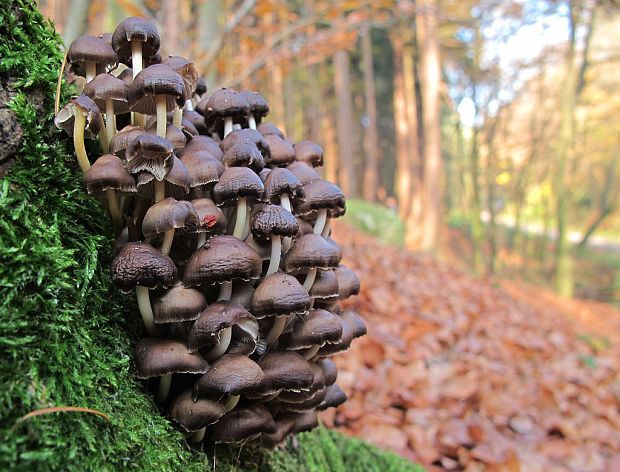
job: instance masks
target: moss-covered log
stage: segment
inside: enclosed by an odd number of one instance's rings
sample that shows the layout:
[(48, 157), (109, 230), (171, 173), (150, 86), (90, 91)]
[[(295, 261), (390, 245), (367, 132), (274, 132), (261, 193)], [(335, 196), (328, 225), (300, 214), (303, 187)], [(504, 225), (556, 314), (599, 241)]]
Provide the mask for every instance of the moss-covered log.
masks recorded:
[[(0, 186), (0, 431), (0, 470), (130, 470), (187, 471), (210, 470), (216, 462), (218, 471), (390, 471), (416, 470), (416, 466), (357, 440), (351, 440), (323, 428), (300, 436), (298, 446), (270, 452), (245, 447), (241, 450), (223, 447), (202, 453), (189, 450), (183, 443), (183, 436), (161, 414), (144, 384), (136, 379), (132, 358), (133, 347), (143, 327), (133, 303), (111, 285), (109, 269), (112, 253), (112, 229), (102, 205), (95, 199), (87, 198), (80, 186), (81, 174), (72, 151), (71, 141), (54, 128), (52, 121), (55, 85), (62, 56), (59, 38), (36, 10), (34, 3), (25, 0), (0, 0), (0, 165), (4, 171)], [(18, 419), (30, 412), (52, 406), (70, 406), (94, 409), (109, 416), (110, 422), (98, 416), (81, 412), (50, 413), (29, 419), (15, 426)]]

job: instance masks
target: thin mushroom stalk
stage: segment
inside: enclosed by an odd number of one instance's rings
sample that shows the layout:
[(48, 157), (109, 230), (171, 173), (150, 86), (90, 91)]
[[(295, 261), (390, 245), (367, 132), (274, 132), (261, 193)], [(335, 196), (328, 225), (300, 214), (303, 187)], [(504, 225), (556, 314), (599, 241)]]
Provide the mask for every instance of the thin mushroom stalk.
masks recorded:
[(248, 118), (248, 120), (249, 128), (255, 130), (257, 129), (256, 122), (253, 113), (249, 113)]
[(79, 109), (74, 116), (74, 129), (73, 138), (74, 146), (80, 167), (83, 172), (86, 172), (91, 166), (87, 156), (84, 141), (84, 132), (86, 124), (86, 117)]
[(284, 329), (286, 325), (288, 318), (286, 315), (280, 315), (275, 317), (273, 324), (269, 332), (266, 337), (265, 342), (269, 348), (278, 338)]
[(194, 105), (192, 100), (191, 98), (186, 100), (184, 108), (188, 111), (194, 111)]
[(160, 251), (166, 255), (169, 255), (173, 241), (175, 233), (175, 229), (167, 230), (164, 234), (164, 239)]
[(234, 128), (233, 123), (233, 118), (231, 117), (226, 117), (224, 120), (224, 137), (225, 137), (232, 132)]
[(109, 150), (109, 145), (112, 138), (116, 133), (115, 118), (113, 101), (110, 99), (105, 100), (106, 110), (106, 114), (105, 118), (107, 134), (107, 145)]
[(105, 127), (102, 127), (98, 135), (101, 142), (102, 147), (104, 154), (107, 154), (109, 150), (109, 144), (108, 146), (109, 141), (108, 138), (108, 134)]
[(320, 209), (317, 216), (317, 219), (314, 226), (313, 231), (314, 234), (322, 234), (323, 231), (325, 227), (327, 220), (327, 210), (325, 209)]
[[(143, 70), (142, 47), (142, 42), (137, 40), (131, 40), (132, 56), (132, 65), (133, 79), (135, 79), (138, 73)], [(135, 124), (144, 128), (146, 127), (146, 116), (142, 114), (132, 112), (134, 119), (134, 124)]]
[(96, 63), (94, 62), (87, 61), (85, 64), (85, 75), (86, 81), (87, 83), (93, 80), (96, 75), (97, 75), (96, 68)]
[[(280, 202), (281, 206), (287, 210), (292, 213), (290, 201), (288, 194), (284, 193), (280, 195)], [(292, 237), (285, 237), (282, 241), (282, 249), (285, 254), (290, 248), (292, 244)]]
[(179, 129), (183, 128), (182, 127), (183, 110), (176, 106), (173, 112), (173, 125)]
[(140, 313), (146, 328), (150, 336), (154, 336), (157, 335), (158, 331), (154, 324), (154, 319), (151, 305), (150, 300), (149, 291), (148, 287), (137, 285), (136, 290), (137, 300)]
[[(228, 350), (232, 336), (232, 327), (227, 327), (220, 331), (218, 343), (209, 351), (204, 356), (207, 361), (212, 361), (222, 356)], [(232, 281), (228, 281), (221, 284), (220, 291), (217, 301), (226, 301), (230, 300), (232, 293)]]
[(271, 255), (269, 265), (267, 270), (266, 275), (267, 276), (273, 273), (277, 272), (280, 263), (282, 243), (281, 244), (282, 239), (280, 235), (272, 235), (271, 242)]
[(122, 229), (122, 219), (114, 189), (107, 189), (105, 193), (109, 211), (111, 216), (115, 231), (117, 235)]
[[(167, 120), (166, 115), (166, 99), (165, 95), (156, 95), (155, 99), (156, 101), (156, 107), (157, 131), (157, 135), (165, 139), (166, 135)], [(165, 198), (165, 184), (163, 180), (161, 181), (155, 180), (155, 191), (154, 198), (156, 203)]]
[(171, 386), (172, 374), (166, 374), (161, 376), (156, 399), (159, 404), (163, 403), (166, 399), (168, 395)]
[(247, 202), (245, 197), (238, 198), (237, 205), (236, 219), (233, 234), (236, 238), (242, 239), (245, 228), (247, 217)]

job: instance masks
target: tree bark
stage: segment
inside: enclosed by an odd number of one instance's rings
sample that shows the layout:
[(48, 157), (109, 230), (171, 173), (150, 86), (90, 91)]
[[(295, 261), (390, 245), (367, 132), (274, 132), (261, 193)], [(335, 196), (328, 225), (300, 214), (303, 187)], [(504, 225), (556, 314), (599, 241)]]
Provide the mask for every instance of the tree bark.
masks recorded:
[(86, 28), (86, 21), (91, 2), (90, 0), (72, 0), (64, 28), (63, 38), (67, 49), (73, 41), (79, 36), (83, 34)]
[(370, 30), (366, 29), (361, 37), (362, 52), (363, 60), (363, 76), (365, 96), (366, 117), (367, 121), (364, 125), (366, 129), (364, 142), (366, 155), (364, 175), (363, 195), (365, 200), (371, 202), (377, 202), (377, 190), (379, 186), (379, 161), (377, 113), (377, 108), (374, 81), (372, 46), (371, 34)]
[(348, 52), (344, 50), (338, 50), (334, 55), (334, 75), (336, 95), (338, 106), (338, 124), (337, 128), (338, 132), (338, 153), (340, 158), (339, 175), (339, 183), (345, 195), (349, 198), (356, 198), (357, 194), (355, 170), (353, 159), (352, 127), (352, 102), (349, 72), (349, 63)]

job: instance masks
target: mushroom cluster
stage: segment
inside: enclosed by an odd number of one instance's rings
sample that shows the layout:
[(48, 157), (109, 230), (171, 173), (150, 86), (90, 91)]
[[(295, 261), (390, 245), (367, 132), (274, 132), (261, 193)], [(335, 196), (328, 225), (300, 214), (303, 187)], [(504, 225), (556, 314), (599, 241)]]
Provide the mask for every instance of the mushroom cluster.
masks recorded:
[[(367, 327), (353, 312), (340, 310), (339, 301), (359, 293), (359, 280), (351, 270), (340, 264), (341, 252), (330, 236), (330, 220), (345, 213), (345, 197), (339, 187), (321, 178), (317, 170), (323, 163), (322, 147), (309, 141), (294, 142), (275, 126), (262, 122), (270, 108), (258, 92), (221, 89), (206, 98), (206, 88), (192, 62), (179, 56), (161, 59), (159, 33), (149, 21), (134, 16), (120, 23), (112, 35), (78, 37), (69, 49), (68, 60), (73, 71), (84, 76), (87, 82), (82, 94), (69, 102), (57, 115), (55, 123), (73, 137), (86, 193), (98, 196), (107, 207), (118, 235), (117, 254), (111, 266), (112, 280), (124, 293), (134, 291), (147, 334), (136, 346), (135, 357), (138, 378), (150, 380), (158, 402), (191, 443), (253, 441), (272, 449), (289, 435), (317, 427), (317, 411), (342, 404), (347, 397), (336, 384), (337, 370), (330, 357), (348, 348), (354, 338), (364, 335)], [(84, 138), (98, 139), (105, 153), (92, 162), (85, 150)]]

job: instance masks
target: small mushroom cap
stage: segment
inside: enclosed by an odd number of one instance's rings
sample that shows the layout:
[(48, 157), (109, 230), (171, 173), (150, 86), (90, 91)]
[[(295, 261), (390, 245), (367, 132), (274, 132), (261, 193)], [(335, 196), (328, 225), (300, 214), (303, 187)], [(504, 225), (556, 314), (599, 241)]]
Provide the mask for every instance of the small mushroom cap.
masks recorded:
[(194, 397), (206, 396), (211, 395), (221, 397), (222, 394), (237, 395), (242, 395), (249, 391), (253, 391), (260, 390), (267, 380), (265, 375), (257, 363), (245, 355), (237, 354), (225, 354), (216, 360), (209, 369), (196, 383), (193, 388), (193, 393)]
[(326, 271), (318, 271), (314, 282), (309, 292), (310, 297), (313, 298), (325, 299), (338, 297), (339, 293), (339, 289), (338, 278), (335, 271), (331, 270)]
[(354, 325), (345, 320), (341, 316), (337, 316), (337, 318), (340, 322), (342, 327), (342, 334), (339, 340), (326, 344), (320, 348), (317, 354), (318, 357), (326, 357), (348, 350), (354, 337)]
[(192, 288), (187, 288), (180, 285), (177, 285), (168, 289), (165, 294), (153, 301), (152, 308), (155, 324), (189, 321), (197, 320), (201, 312), (207, 304), (207, 298), (199, 291)]
[(86, 117), (85, 136), (90, 139), (95, 139), (99, 132), (103, 127), (103, 120), (99, 109), (93, 100), (83, 94), (73, 98), (73, 99), (59, 111), (54, 120), (55, 126), (64, 131), (70, 136), (73, 136), (74, 129), (75, 115), (79, 112)]
[(320, 176), (311, 166), (304, 162), (299, 161), (295, 161), (287, 166), (287, 169), (294, 175), (298, 178), (302, 185), (306, 185), (316, 180), (320, 180)]
[(201, 135), (189, 141), (183, 150), (179, 154), (180, 158), (184, 153), (189, 152), (193, 152), (198, 150), (202, 150), (210, 152), (214, 157), (221, 161), (223, 157), (223, 153), (219, 146), (211, 137)]
[(245, 406), (235, 408), (224, 416), (215, 424), (211, 433), (211, 439), (215, 442), (223, 442), (232, 443), (241, 441), (259, 433), (272, 433), (276, 431), (276, 426), (272, 416), (268, 409), (261, 404), (255, 403)]
[(296, 352), (290, 351), (270, 351), (259, 361), (259, 365), (267, 377), (274, 389), (279, 389), (297, 391), (308, 390), (314, 381), (314, 373), (309, 362)]
[(125, 82), (129, 87), (133, 81), (133, 68), (129, 67), (125, 69), (116, 77)]
[(336, 383), (327, 387), (327, 394), (324, 401), (316, 408), (321, 411), (331, 407), (336, 407), (344, 403), (347, 399), (346, 395), (340, 388)]
[(188, 344), (190, 352), (194, 352), (207, 346), (211, 346), (215, 344), (219, 341), (220, 333), (223, 329), (239, 324), (246, 326), (246, 331), (257, 331), (258, 327), (257, 323), (253, 315), (247, 311), (244, 307), (234, 302), (226, 301), (220, 301), (213, 303), (202, 310), (196, 320), (192, 325), (188, 333)]
[(199, 216), (192, 204), (188, 201), (183, 200), (179, 201), (170, 197), (157, 202), (148, 209), (144, 217), (142, 229), (143, 234), (148, 237), (168, 231), (177, 229), (183, 232), (193, 232), (199, 226)]
[(327, 243), (335, 249), (337, 254), (338, 260), (340, 262), (342, 258), (342, 252), (340, 248), (336, 242), (335, 242), (331, 237), (326, 239)]
[[(176, 153), (183, 149), (187, 141), (185, 133), (175, 126), (171, 124), (167, 124), (165, 138), (173, 147), (173, 152)], [(147, 128), (147, 132), (152, 134), (156, 134), (157, 128), (156, 120)]]
[(119, 286), (121, 290), (128, 292), (137, 286), (144, 286), (150, 288), (154, 288), (159, 285), (166, 287), (173, 285), (177, 279), (177, 269), (172, 260), (161, 252), (148, 244), (137, 242), (131, 242), (124, 246), (112, 263), (111, 269), (112, 279), (115, 284)]
[(260, 172), (265, 166), (265, 162), (262, 155), (257, 147), (252, 142), (246, 141), (237, 141), (234, 145), (228, 148), (222, 159), (222, 163), (227, 167), (248, 167), (256, 173)]
[(284, 167), (286, 166), (295, 160), (295, 154), (291, 145), (281, 138), (276, 135), (267, 135), (265, 138), (269, 145), (271, 155), (270, 158), (265, 160), (266, 165), (270, 167)]
[(226, 235), (212, 237), (200, 248), (193, 253), (186, 265), (183, 283), (187, 286), (194, 286), (205, 284), (221, 283), (238, 279), (246, 280), (259, 278), (261, 273), (262, 265), (261, 259), (254, 250), (234, 236)]
[(139, 378), (143, 379), (176, 373), (184, 373), (201, 374), (207, 371), (209, 366), (207, 362), (199, 353), (189, 353), (185, 343), (177, 339), (153, 338), (144, 338), (136, 345), (135, 360)]
[(180, 56), (171, 56), (161, 62), (161, 63), (169, 67), (176, 72), (183, 78), (184, 84), (184, 100), (186, 101), (192, 97), (198, 77), (198, 73), (194, 65), (194, 63)]
[(294, 201), (304, 199), (304, 189), (302, 184), (298, 178), (286, 168), (277, 167), (271, 170), (264, 180), (265, 196), (266, 200), (274, 204), (280, 204), (280, 198), (282, 194), (286, 194)]
[[(190, 179), (188, 171), (180, 160), (173, 154), (171, 160), (172, 166), (169, 172), (165, 175), (163, 179), (165, 183), (165, 194), (170, 195), (175, 198), (181, 198), (188, 194), (190, 190)], [(149, 172), (146, 171), (138, 173), (137, 182), (138, 193), (144, 197), (152, 197), (154, 192), (154, 183), (156, 176)]]
[(205, 123), (208, 129), (221, 135), (223, 134), (223, 121), (226, 117), (230, 117), (237, 122), (245, 122), (250, 107), (247, 101), (233, 89), (228, 88), (224, 88), (217, 91), (208, 99), (204, 113)]
[(142, 48), (142, 56), (146, 57), (155, 55), (159, 49), (160, 45), (160, 38), (156, 28), (151, 22), (144, 18), (140, 17), (128, 17), (117, 26), (112, 36), (112, 46), (117, 53), (121, 61), (126, 61), (132, 57), (132, 50), (131, 41), (139, 41), (143, 43)]
[(215, 203), (221, 206), (229, 206), (236, 205), (237, 200), (244, 197), (250, 199), (250, 203), (261, 202), (264, 188), (262, 182), (256, 173), (246, 167), (231, 167), (226, 169), (221, 175), (219, 181), (214, 187), (212, 192)]
[(89, 195), (102, 193), (109, 189), (116, 190), (126, 193), (136, 193), (136, 183), (134, 178), (127, 171), (124, 167), (122, 161), (116, 156), (109, 154), (105, 154), (97, 159), (93, 165), (83, 174), (82, 181), (84, 187)]
[[(327, 388), (324, 386), (317, 390), (311, 390), (310, 392), (290, 393), (282, 392), (277, 399), (280, 403), (278, 407), (281, 411), (302, 412), (313, 410), (323, 402), (326, 397), (327, 392)], [(293, 401), (289, 401), (290, 398)]]
[(112, 100), (115, 113), (124, 113), (128, 111), (128, 95), (129, 89), (126, 83), (111, 74), (100, 74), (84, 86), (83, 93), (94, 100), (100, 110), (106, 111), (106, 100)]
[(199, 136), (199, 131), (196, 129), (195, 125), (184, 116), (182, 118), (181, 125), (181, 129), (185, 135), (187, 139), (188, 140), (192, 139), (198, 136)]
[(196, 87), (194, 93), (200, 96), (206, 93), (207, 91), (207, 85), (205, 79), (202, 77), (198, 77), (196, 83)]
[(351, 326), (353, 338), (357, 338), (363, 336), (367, 334), (367, 329), (365, 324), (362, 319), (357, 316), (355, 312), (351, 311), (345, 311), (340, 315), (342, 320), (350, 326)]
[(199, 398), (194, 401), (192, 393), (192, 389), (188, 389), (175, 398), (171, 403), (168, 409), (170, 415), (174, 422), (180, 426), (183, 431), (190, 432), (196, 431), (206, 426), (217, 422), (226, 412), (225, 405), (217, 400), (206, 398)]
[(284, 271), (291, 274), (299, 274), (305, 272), (309, 269), (314, 267), (325, 270), (333, 269), (337, 268), (339, 262), (337, 250), (327, 242), (324, 238), (319, 235), (310, 233), (301, 236), (289, 250), (284, 257)]
[(341, 216), (345, 213), (346, 208), (344, 195), (338, 186), (326, 180), (317, 180), (307, 184), (304, 188), (305, 196), (305, 200), (295, 205), (295, 213), (304, 217), (310, 214), (314, 211), (325, 209), (328, 211), (328, 215), (333, 218)]
[(291, 429), (291, 433), (296, 434), (303, 432), (311, 431), (312, 430), (319, 426), (317, 413), (314, 409), (309, 411), (298, 414), (295, 423)]
[(223, 164), (209, 152), (204, 150), (192, 150), (183, 152), (180, 159), (188, 170), (190, 178), (190, 187), (208, 186), (208, 189), (217, 183), (225, 168)]
[(85, 77), (85, 63), (89, 62), (99, 65), (96, 72), (105, 72), (105, 65), (112, 65), (114, 69), (118, 63), (118, 56), (110, 44), (103, 39), (90, 35), (83, 35), (75, 39), (70, 46), (67, 55), (67, 60), (71, 65), (71, 70), (78, 75)]
[(287, 210), (281, 206), (273, 205), (263, 205), (251, 219), (250, 226), (252, 232), (255, 238), (266, 240), (270, 240), (273, 234), (284, 237), (291, 237), (295, 235), (299, 228), (296, 218)]
[(269, 106), (265, 100), (258, 92), (248, 90), (244, 90), (239, 93), (242, 97), (246, 99), (250, 106), (250, 113), (252, 113), (257, 124), (261, 122), (262, 118), (266, 116), (269, 112)]
[(127, 148), (125, 154), (127, 170), (133, 174), (146, 171), (154, 176), (157, 180), (161, 181), (170, 171), (173, 165), (173, 145), (165, 139), (154, 134), (146, 133), (137, 135)]
[(184, 85), (183, 78), (176, 72), (169, 67), (163, 64), (155, 64), (148, 67), (137, 74), (129, 88), (129, 104), (130, 110), (139, 113), (151, 115), (155, 114), (157, 111), (155, 99), (155, 95), (166, 95), (166, 110), (173, 110), (176, 105), (183, 108), (184, 102)]
[(205, 232), (213, 234), (221, 234), (225, 233), (227, 225), (227, 221), (226, 217), (220, 208), (209, 198), (200, 198), (191, 201), (199, 216), (199, 226), (196, 232)]
[(125, 157), (125, 152), (130, 143), (139, 135), (146, 133), (144, 129), (139, 126), (132, 125), (128, 125), (116, 133), (112, 138), (109, 145), (109, 149), (111, 153), (116, 154), (119, 158), (124, 159)]
[(324, 376), (326, 386), (329, 386), (336, 382), (337, 374), (337, 368), (335, 364), (330, 359), (324, 358), (326, 359), (320, 359), (316, 361), (316, 364), (322, 369)]
[(293, 277), (287, 274), (281, 273), (274, 273), (267, 276), (256, 289), (252, 297), (251, 310), (254, 315), (259, 319), (264, 317), (306, 313), (310, 307), (310, 298), (301, 284)]
[(321, 346), (326, 343), (331, 343), (336, 342), (341, 338), (343, 329), (342, 324), (337, 316), (324, 309), (313, 309), (306, 316), (295, 318), (292, 332), (284, 334), (280, 337), (280, 345), (285, 346), (289, 349), (302, 349), (317, 345)]
[(302, 141), (294, 144), (293, 149), (294, 147), (295, 157), (296, 161), (301, 161), (305, 162), (313, 167), (318, 167), (323, 165), (323, 151), (321, 147), (317, 144), (310, 141)]
[(264, 136), (275, 135), (283, 139), (286, 137), (283, 131), (282, 131), (273, 124), (264, 122), (258, 125), (258, 131)]
[(246, 128), (242, 129), (234, 130), (230, 133), (221, 141), (220, 146), (221, 150), (225, 153), (236, 144), (240, 142), (251, 142), (257, 147), (264, 159), (270, 159), (270, 150), (269, 145), (265, 138), (256, 130)]
[(276, 425), (276, 432), (271, 434), (265, 433), (261, 434), (261, 446), (268, 449), (274, 449), (276, 446), (284, 441), (295, 423), (295, 417), (290, 413), (281, 413), (274, 418)]
[(335, 272), (338, 280), (339, 290), (339, 300), (345, 300), (354, 295), (358, 295), (360, 291), (360, 281), (356, 274), (350, 269), (344, 265), (341, 264)]
[[(300, 404), (305, 402), (309, 399), (314, 397), (316, 393), (323, 389), (325, 386), (325, 378), (322, 370), (315, 362), (309, 361), (310, 366), (313, 372), (313, 382), (308, 391), (297, 392), (283, 391), (278, 395), (277, 399), (283, 402), (290, 403), (296, 403)], [(304, 407), (305, 410), (310, 408)], [(317, 404), (321, 402), (321, 399)]]
[(199, 134), (204, 134), (209, 133), (204, 122), (204, 117), (195, 111), (183, 110), (183, 118), (189, 121), (195, 128)]

